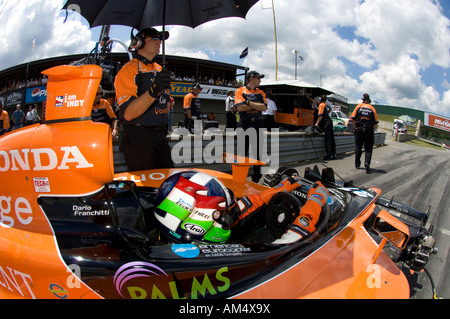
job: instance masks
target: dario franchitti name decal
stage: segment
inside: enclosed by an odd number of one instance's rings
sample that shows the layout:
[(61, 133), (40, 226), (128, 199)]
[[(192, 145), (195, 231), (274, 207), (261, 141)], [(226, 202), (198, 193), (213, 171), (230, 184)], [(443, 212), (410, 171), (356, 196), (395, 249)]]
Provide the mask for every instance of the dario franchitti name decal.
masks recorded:
[(105, 216), (110, 215), (110, 211), (106, 209), (99, 209), (97, 210), (92, 208), (92, 206), (86, 205), (81, 206), (77, 205), (73, 205), (73, 216)]

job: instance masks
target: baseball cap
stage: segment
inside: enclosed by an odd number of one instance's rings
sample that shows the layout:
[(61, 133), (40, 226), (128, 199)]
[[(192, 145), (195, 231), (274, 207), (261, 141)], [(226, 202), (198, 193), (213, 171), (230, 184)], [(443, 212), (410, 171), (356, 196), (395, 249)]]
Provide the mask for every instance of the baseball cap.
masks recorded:
[(249, 71), (247, 74), (246, 78), (249, 79), (252, 77), (255, 77), (264, 78), (265, 75), (263, 74), (261, 74), (256, 71)]
[[(154, 28), (147, 28), (140, 30), (136, 36), (141, 35), (144, 37), (148, 36), (152, 36), (157, 37), (162, 40), (162, 36), (163, 32), (161, 31), (159, 31)], [(168, 31), (165, 31), (165, 39), (166, 41), (169, 37), (169, 35), (170, 35)]]
[(202, 90), (202, 88), (199, 83), (195, 83), (192, 85), (192, 89), (195, 89)]
[(364, 92), (362, 99), (364, 101), (366, 101), (370, 103), (371, 101), (369, 94), (365, 93)]

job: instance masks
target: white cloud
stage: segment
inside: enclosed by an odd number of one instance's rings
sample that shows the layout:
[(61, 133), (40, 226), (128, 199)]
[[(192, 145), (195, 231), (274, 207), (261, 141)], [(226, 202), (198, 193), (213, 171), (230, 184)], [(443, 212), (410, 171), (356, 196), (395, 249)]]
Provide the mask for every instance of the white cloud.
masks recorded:
[[(360, 77), (361, 81), (360, 87), (365, 91), (381, 92), (372, 95), (375, 96), (379, 99), (392, 99), (390, 100), (400, 99), (406, 96), (410, 99), (417, 99), (420, 95), (422, 85), (419, 73), (420, 67), (416, 61), (407, 55), (403, 55), (397, 59), (387, 64), (381, 64), (377, 70), (365, 73)], [(387, 96), (381, 96), (381, 94), (385, 94)]]
[[(354, 103), (359, 102), (362, 93), (367, 92), (381, 103), (431, 110), (450, 115), (449, 81), (445, 73), (450, 65), (450, 24), (438, 0), (422, 0), (304, 0), (300, 1), (276, 0), (275, 5), (278, 47), (278, 80), (290, 80), (294, 78), (294, 49), (299, 51), (304, 60), (298, 62), (298, 75), (302, 80), (318, 85), (322, 74), (325, 87), (347, 97)], [(92, 39), (92, 31), (80, 22), (85, 20), (74, 13), (69, 15), (69, 19), (63, 24), (64, 15), (60, 13), (65, 0), (20, 0), (16, 5), (10, 0), (0, 17), (2, 32), (0, 39), (0, 69), (34, 59), (60, 55), (88, 52), (93, 48), (96, 39)], [(272, 10), (261, 8), (271, 6), (272, 0), (262, 0), (250, 9), (246, 19), (230, 18), (206, 23), (195, 29), (184, 27), (169, 27), (171, 35), (167, 42), (166, 53), (215, 60), (219, 55), (236, 56), (236, 62), (266, 74), (266, 80), (275, 80), (275, 62), (274, 23)], [(431, 65), (441, 67), (444, 74), (432, 84), (425, 85), (422, 76)], [(249, 46), (249, 57), (244, 61), (237, 58), (243, 49)], [(121, 41), (129, 42), (129, 31), (121, 33)], [(31, 52), (31, 43), (36, 36), (36, 48)], [(124, 51), (120, 46), (115, 46), (113, 50)], [(342, 35), (343, 31), (350, 32), (347, 36)]]
[(376, 0), (372, 1), (367, 1), (357, 7), (356, 11), (357, 23), (357, 34), (366, 38), (375, 46), (374, 53), (380, 62), (392, 61), (398, 56), (405, 53), (417, 55), (419, 61), (424, 68), (434, 64), (446, 67), (450, 66), (450, 58), (448, 50), (450, 43), (450, 34), (448, 30), (449, 23), (447, 18), (441, 15), (439, 9), (427, 0), (414, 1), (406, 0)]
[(442, 99), (441, 104), (436, 113), (441, 114), (443, 114), (442, 109), (443, 108), (448, 108), (448, 107), (450, 104), (450, 90), (447, 90), (444, 94)]
[[(69, 54), (88, 52), (94, 47), (95, 41), (91, 40), (92, 34), (88, 27), (81, 23), (81, 18), (71, 14), (66, 22), (60, 13), (64, 0), (47, 0), (44, 2), (40, 0), (21, 0), (17, 3), (10, 1), (5, 5), (0, 20), (2, 35), (0, 38), (0, 69), (7, 68), (22, 63), (44, 58)], [(32, 43), (34, 38), (36, 39), (34, 49), (32, 49)]]
[[(278, 80), (289, 80), (294, 78), (294, 56), (291, 50), (296, 49), (305, 60), (298, 62), (298, 74), (301, 79), (318, 85), (322, 74), (325, 87), (350, 98), (350, 102), (358, 102), (363, 92), (369, 92), (381, 103), (429, 109), (440, 103), (439, 93), (435, 89), (424, 84), (421, 75), (430, 65), (437, 65), (447, 69), (450, 65), (450, 42), (449, 21), (434, 4), (427, 0), (384, 0), (362, 1), (357, 0), (337, 1), (330, 0), (282, 1), (275, 1), (278, 42)], [(261, 10), (261, 5), (257, 4), (249, 12), (246, 20), (236, 19), (226, 19), (205, 24), (194, 30), (186, 28), (175, 28), (172, 47), (179, 46), (187, 50), (198, 51), (205, 47), (219, 51), (223, 54), (239, 54), (245, 46), (249, 46), (249, 56), (244, 65), (266, 74), (267, 81), (275, 80), (275, 48), (272, 10)], [(344, 57), (364, 70), (359, 78), (349, 76), (349, 68), (340, 57)], [(357, 39), (343, 39), (334, 27), (347, 27), (354, 30)], [(450, 106), (442, 102), (444, 111), (450, 113)], [(265, 1), (264, 6), (270, 5), (270, 1)]]

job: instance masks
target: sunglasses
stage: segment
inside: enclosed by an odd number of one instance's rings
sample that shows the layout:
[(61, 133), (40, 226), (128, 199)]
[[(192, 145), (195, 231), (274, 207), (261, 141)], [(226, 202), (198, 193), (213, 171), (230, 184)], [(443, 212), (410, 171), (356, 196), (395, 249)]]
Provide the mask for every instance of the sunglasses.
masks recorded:
[(162, 36), (148, 35), (143, 38), (145, 39), (150, 38), (151, 40), (156, 41), (162, 41)]

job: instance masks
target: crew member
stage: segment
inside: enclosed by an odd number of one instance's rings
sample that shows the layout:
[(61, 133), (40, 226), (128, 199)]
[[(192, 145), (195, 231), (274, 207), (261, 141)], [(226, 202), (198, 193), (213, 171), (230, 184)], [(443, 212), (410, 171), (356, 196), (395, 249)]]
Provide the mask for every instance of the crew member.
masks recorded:
[(3, 110), (4, 105), (4, 101), (0, 101), (0, 136), (6, 133), (10, 127), (10, 124), (8, 112), (5, 110)]
[(267, 110), (262, 112), (263, 122), (264, 126), (267, 130), (268, 131), (272, 131), (272, 129), (276, 127), (275, 120), (275, 116), (278, 109), (277, 108), (273, 95), (270, 93), (266, 96), (267, 101)]
[(102, 98), (103, 94), (103, 90), (101, 85), (99, 85), (94, 101), (91, 113), (91, 120), (95, 122), (100, 122), (108, 124), (113, 128), (112, 133), (113, 139), (118, 135), (117, 122), (117, 117), (110, 104), (107, 100)]
[[(267, 110), (267, 102), (265, 93), (261, 90), (259, 88), (261, 80), (265, 76), (255, 71), (250, 71), (246, 77), (247, 85), (237, 89), (235, 93), (235, 106), (239, 113), (242, 127), (245, 131), (251, 128), (256, 130), (257, 141), (252, 142), (252, 146), (256, 146), (251, 150), (256, 151), (256, 159), (259, 159), (259, 129), (263, 127), (262, 116), (262, 111)], [(262, 178), (260, 166), (254, 164), (253, 169), (252, 181), (256, 183)], [(249, 135), (246, 134), (245, 139), (245, 155), (248, 156), (250, 142), (248, 139)]]
[(234, 96), (235, 92), (232, 90), (228, 90), (227, 93), (227, 97), (225, 101), (225, 106), (226, 124), (226, 128), (229, 128), (236, 129), (237, 127), (236, 110), (234, 105), (235, 101)]
[(331, 108), (327, 104), (327, 99), (326, 95), (322, 95), (318, 109), (318, 118), (315, 125), (319, 127), (324, 133), (325, 137), (325, 143), (327, 155), (324, 158), (324, 160), (332, 160), (336, 159), (336, 148), (334, 136), (334, 132), (332, 120), (329, 115)]
[(188, 130), (192, 130), (194, 126), (194, 121), (200, 118), (200, 108), (201, 110), (199, 94), (203, 90), (199, 83), (192, 84), (191, 92), (185, 95), (183, 105), (184, 112), (185, 118), (185, 126)]
[(351, 116), (350, 121), (352, 121), (355, 128), (355, 167), (359, 170), (361, 163), (362, 147), (364, 144), (365, 152), (365, 168), (367, 173), (370, 173), (370, 168), (374, 139), (374, 133), (376, 130), (378, 122), (378, 116), (374, 107), (370, 104), (371, 100), (369, 94), (365, 93), (362, 98), (362, 103), (356, 106)]
[[(125, 158), (129, 170), (142, 170), (156, 168), (170, 168), (174, 166), (171, 156), (171, 150), (166, 138), (168, 121), (168, 112), (167, 103), (170, 98), (166, 91), (170, 88), (170, 74), (152, 59), (160, 52), (163, 33), (153, 28), (147, 28), (140, 31), (131, 39), (130, 50), (135, 50), (134, 58), (125, 65), (118, 73), (115, 80), (115, 87), (117, 99), (120, 109), (121, 132), (119, 136), (119, 147)], [(168, 39), (170, 33), (166, 31), (163, 39)]]

